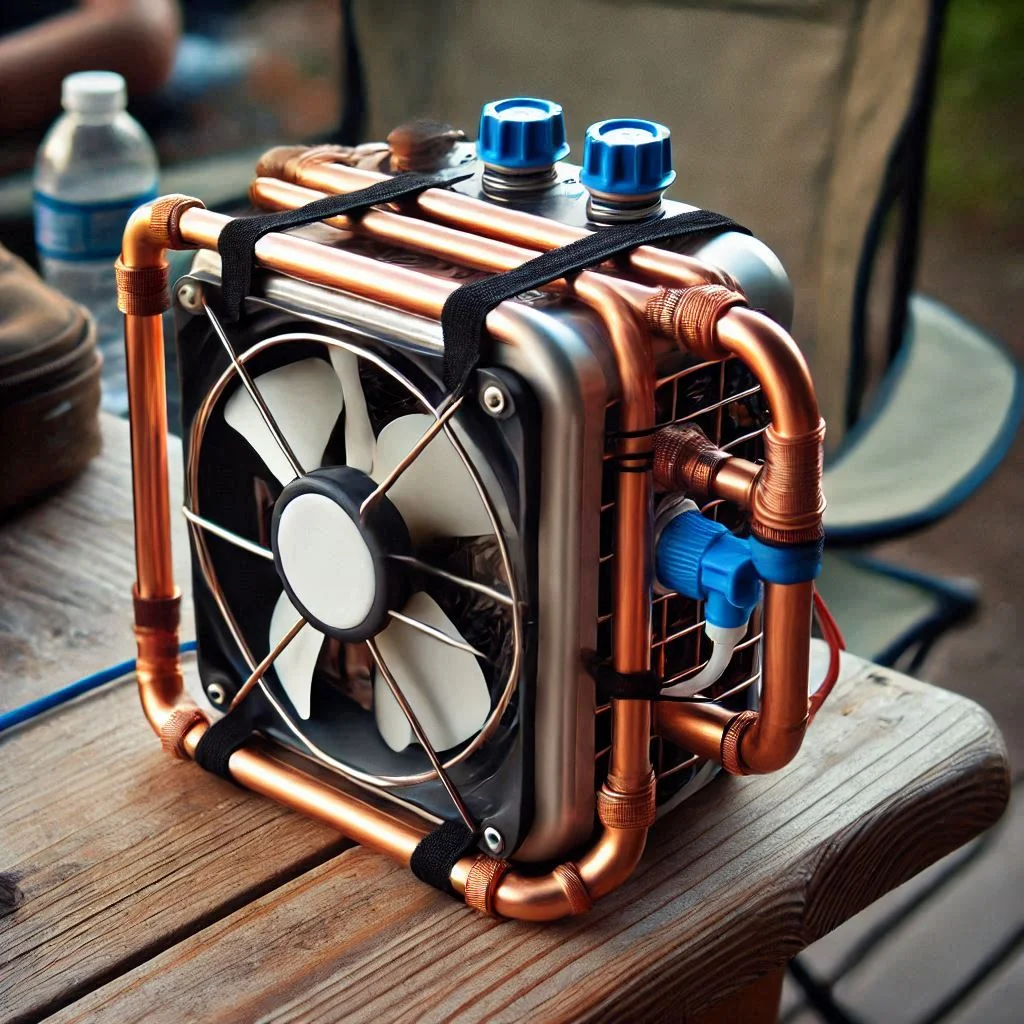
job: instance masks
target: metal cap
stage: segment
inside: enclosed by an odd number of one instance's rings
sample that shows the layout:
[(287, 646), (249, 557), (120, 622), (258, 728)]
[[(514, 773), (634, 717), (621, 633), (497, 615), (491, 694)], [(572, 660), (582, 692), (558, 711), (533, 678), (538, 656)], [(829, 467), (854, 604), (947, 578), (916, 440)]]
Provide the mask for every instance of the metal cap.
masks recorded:
[(592, 193), (611, 196), (633, 197), (646, 196), (664, 191), (675, 180), (671, 152), (671, 134), (668, 128), (655, 122), (641, 119), (620, 118), (597, 122), (588, 128), (585, 137), (581, 182)]
[(484, 164), (503, 169), (522, 171), (542, 170), (565, 158), (569, 152), (562, 109), (559, 104), (543, 99), (524, 97), (517, 97), (486, 103), (481, 113), (477, 146), (477, 155)]

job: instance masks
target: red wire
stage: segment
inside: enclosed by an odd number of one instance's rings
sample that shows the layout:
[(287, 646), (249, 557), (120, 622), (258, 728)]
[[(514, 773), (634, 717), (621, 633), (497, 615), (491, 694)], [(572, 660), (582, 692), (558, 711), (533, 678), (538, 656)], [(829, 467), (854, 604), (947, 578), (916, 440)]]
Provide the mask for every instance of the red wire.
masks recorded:
[(824, 638), (829, 646), (830, 655), (828, 668), (824, 680), (809, 700), (808, 721), (811, 722), (833, 689), (839, 677), (842, 651), (847, 648), (839, 627), (819, 592), (815, 589), (813, 595), (814, 614)]

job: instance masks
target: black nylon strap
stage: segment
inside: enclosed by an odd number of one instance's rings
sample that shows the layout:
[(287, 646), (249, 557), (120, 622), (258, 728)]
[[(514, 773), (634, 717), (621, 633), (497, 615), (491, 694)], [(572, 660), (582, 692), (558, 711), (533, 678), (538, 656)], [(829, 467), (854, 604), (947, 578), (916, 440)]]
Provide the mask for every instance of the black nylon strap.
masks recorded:
[(477, 836), (462, 821), (447, 821), (422, 839), (413, 852), (410, 862), (411, 871), (421, 880), (451, 895), (456, 896), (450, 882), (450, 874), (458, 860), (472, 851), (476, 847)]
[(625, 674), (617, 672), (610, 663), (599, 658), (596, 652), (586, 651), (583, 658), (585, 667), (595, 681), (599, 698), (605, 701), (610, 699), (625, 700), (655, 700), (660, 697), (661, 683), (656, 674), (650, 671)]
[(210, 726), (199, 740), (195, 751), (194, 760), (204, 769), (232, 782), (233, 780), (228, 768), (228, 762), (232, 754), (251, 738), (253, 731), (252, 723), (246, 715), (237, 713), (237, 709), (229, 712)]
[(222, 287), (223, 319), (230, 323), (238, 320), (241, 315), (243, 303), (250, 290), (257, 242), (268, 233), (303, 226), (341, 215), (355, 216), (364, 212), (372, 206), (394, 202), (434, 187), (446, 187), (470, 177), (467, 173), (459, 176), (405, 173), (376, 183), (364, 189), (344, 195), (330, 195), (293, 210), (236, 218), (224, 226), (219, 236), (218, 247), (222, 263)]
[(752, 232), (723, 215), (705, 210), (695, 210), (667, 218), (602, 229), (560, 248), (549, 251), (511, 271), (464, 285), (449, 296), (444, 306), (441, 319), (444, 339), (444, 384), (451, 392), (459, 392), (480, 360), (485, 340), (484, 324), (488, 313), (503, 301), (598, 264), (639, 246), (673, 238), (728, 231)]

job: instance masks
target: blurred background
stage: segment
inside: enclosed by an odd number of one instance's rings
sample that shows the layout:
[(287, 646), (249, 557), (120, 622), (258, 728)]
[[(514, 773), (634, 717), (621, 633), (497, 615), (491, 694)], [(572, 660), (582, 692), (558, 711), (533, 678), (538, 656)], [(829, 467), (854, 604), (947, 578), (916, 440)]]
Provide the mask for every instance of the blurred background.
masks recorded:
[[(913, 108), (925, 105), (915, 129), (925, 157), (922, 182), (905, 160), (895, 182), (905, 207), (921, 206), (910, 228), (918, 244), (907, 262), (914, 290), (934, 297), (1024, 359), (1024, 90), (1024, 4), (1017, 0), (735, 0), (565, 1), (556, 8), (530, 2), (488, 5), (388, 0), (342, 4), (335, 0), (180, 0), (181, 32), (170, 76), (157, 91), (131, 97), (130, 108), (158, 146), (164, 191), (187, 191), (224, 210), (243, 201), (257, 153), (269, 145), (292, 141), (376, 139), (401, 120), (424, 114), (446, 118), (475, 136), (474, 110), (499, 95), (545, 94), (565, 105), (575, 153), (588, 120), (615, 115), (654, 117), (671, 127), (680, 174), (671, 196), (735, 216), (776, 249), (797, 286), (796, 338), (808, 349), (824, 399), (834, 446), (870, 405), (887, 369), (893, 291), (900, 274), (884, 271), (905, 249), (906, 222), (891, 211), (873, 222), (878, 235), (859, 357), (851, 357), (850, 313), (871, 213)], [(818, 944), (802, 958), (805, 984), (787, 990), (786, 1019), (886, 1022), (1017, 1020), (1024, 1001), (1024, 821), (1016, 801), (998, 835), (960, 852)], [(958, 509), (926, 529), (873, 545), (870, 555), (953, 582), (972, 580), (981, 601), (973, 615), (939, 640), (915, 673), (978, 700), (999, 722), (1015, 765), (1024, 765), (1024, 710), (1020, 698), (1024, 662), (1021, 515), (1024, 504), (1024, 445), (1018, 436), (995, 474)], [(32, 259), (30, 167), (46, 123), (10, 131), (0, 154), (0, 240)], [(921, 86), (932, 43), (937, 60), (933, 94)], [(623, 94), (642, 98), (643, 110), (612, 110)], [(944, 409), (938, 401), (913, 413), (939, 423)], [(357, 58), (346, 9), (362, 48)], [(851, 405), (850, 373), (861, 377)], [(361, 66), (366, 94), (353, 89)], [(807, 984), (822, 989), (808, 1004)]]

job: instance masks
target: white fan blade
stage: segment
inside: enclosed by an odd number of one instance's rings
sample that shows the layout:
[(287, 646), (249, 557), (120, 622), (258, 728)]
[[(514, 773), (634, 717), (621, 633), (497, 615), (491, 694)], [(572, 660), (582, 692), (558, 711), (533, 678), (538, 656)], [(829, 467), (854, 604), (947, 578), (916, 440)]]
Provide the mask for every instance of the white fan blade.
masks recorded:
[[(466, 537), (492, 534), (493, 528), (470, 473), (443, 430), (439, 432), (386, 493), (404, 518), (414, 544), (438, 536)], [(402, 461), (435, 420), (429, 414), (409, 414), (395, 419), (384, 427), (377, 440), (377, 455), (372, 476), (379, 483)]]
[(331, 346), (330, 351), (331, 361), (343, 389), (346, 419), (344, 427), (347, 465), (367, 473), (371, 473), (375, 451), (375, 440), (369, 418), (358, 367), (358, 358), (353, 352)]
[[(490, 694), (476, 656), (446, 645), (398, 620), (394, 620), (376, 638), (380, 654), (436, 751), (452, 749), (477, 733), (490, 713)], [(411, 726), (380, 673), (374, 670), (374, 703), (376, 722), (382, 738), (393, 751), (400, 752), (415, 740)], [(454, 639), (466, 642), (436, 601), (424, 592), (416, 592), (403, 609), (403, 614), (432, 626)]]
[[(267, 372), (255, 378), (254, 383), (283, 435), (305, 471), (320, 467), (324, 451), (344, 404), (342, 387), (331, 367), (324, 360), (309, 358)], [(240, 385), (225, 405), (224, 416), (227, 423), (248, 441), (275, 477), (284, 485), (296, 477), (289, 463), (248, 392)]]
[[(312, 678), (325, 636), (307, 622), (273, 663), (273, 668), (288, 698), (302, 719), (307, 720), (310, 715)], [(273, 611), (269, 631), (270, 650), (285, 636), (300, 616), (290, 601), (286, 592), (282, 592)]]

